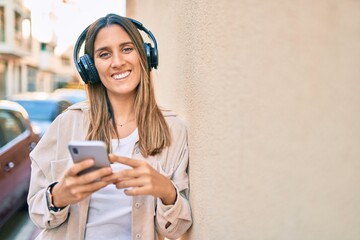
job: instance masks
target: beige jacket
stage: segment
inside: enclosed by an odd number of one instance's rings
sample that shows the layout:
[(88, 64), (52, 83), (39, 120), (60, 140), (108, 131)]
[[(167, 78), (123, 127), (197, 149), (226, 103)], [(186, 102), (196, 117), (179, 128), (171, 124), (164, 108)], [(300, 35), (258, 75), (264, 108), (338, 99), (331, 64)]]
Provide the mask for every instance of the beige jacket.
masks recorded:
[[(72, 106), (66, 111), (57, 117), (30, 155), (32, 162), (31, 179), (28, 197), (29, 213), (32, 220), (42, 231), (36, 239), (70, 239), (79, 240), (84, 238), (89, 202), (88, 198), (76, 204), (71, 205), (59, 212), (48, 211), (45, 192), (47, 186), (54, 181), (59, 181), (67, 169), (73, 164), (66, 145), (72, 140), (84, 140), (86, 135), (89, 123), (88, 116), (88, 107), (84, 102)], [(151, 196), (141, 196), (133, 197), (132, 212), (132, 238), (145, 240), (169, 238), (176, 239), (186, 232), (192, 224), (192, 219), (190, 205), (188, 200), (189, 182), (187, 173), (188, 161), (188, 148), (186, 127), (180, 119), (173, 113), (164, 111), (164, 115), (172, 135), (172, 145), (168, 148), (164, 149), (161, 154), (145, 159), (159, 172), (170, 178), (176, 187), (178, 196), (174, 205), (166, 206), (158, 199)], [(144, 159), (139, 150), (137, 142), (133, 150), (133, 159)], [(166, 230), (165, 226), (168, 222), (172, 223)], [(114, 236), (114, 239), (121, 239), (121, 236)]]

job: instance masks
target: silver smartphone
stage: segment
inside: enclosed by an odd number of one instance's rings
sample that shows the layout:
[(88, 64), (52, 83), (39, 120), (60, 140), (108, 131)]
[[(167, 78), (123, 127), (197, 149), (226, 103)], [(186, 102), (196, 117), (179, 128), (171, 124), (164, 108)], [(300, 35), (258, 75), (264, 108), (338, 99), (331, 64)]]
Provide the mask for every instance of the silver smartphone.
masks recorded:
[(68, 144), (68, 148), (71, 155), (74, 163), (77, 163), (81, 161), (89, 158), (94, 159), (95, 163), (94, 166), (91, 167), (80, 172), (79, 171), (79, 175), (84, 174), (103, 167), (109, 167), (110, 163), (108, 159), (108, 154), (106, 150), (106, 146), (105, 142), (101, 141), (90, 140), (86, 140), (84, 141), (72, 141)]

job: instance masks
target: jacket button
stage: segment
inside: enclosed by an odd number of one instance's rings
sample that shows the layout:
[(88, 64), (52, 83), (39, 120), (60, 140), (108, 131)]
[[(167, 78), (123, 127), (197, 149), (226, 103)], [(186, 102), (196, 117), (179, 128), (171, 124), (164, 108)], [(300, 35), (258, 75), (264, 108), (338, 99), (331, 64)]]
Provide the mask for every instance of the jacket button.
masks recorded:
[(141, 239), (141, 234), (136, 234), (136, 239)]

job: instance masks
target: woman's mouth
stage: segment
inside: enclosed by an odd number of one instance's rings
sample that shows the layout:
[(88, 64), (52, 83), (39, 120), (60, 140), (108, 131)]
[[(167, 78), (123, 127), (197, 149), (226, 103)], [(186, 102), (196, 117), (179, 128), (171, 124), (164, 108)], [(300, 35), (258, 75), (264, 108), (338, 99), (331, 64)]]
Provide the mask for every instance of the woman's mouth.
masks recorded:
[(114, 74), (113, 73), (112, 78), (116, 80), (120, 80), (126, 78), (128, 75), (129, 77), (130, 71), (126, 71), (126, 72)]

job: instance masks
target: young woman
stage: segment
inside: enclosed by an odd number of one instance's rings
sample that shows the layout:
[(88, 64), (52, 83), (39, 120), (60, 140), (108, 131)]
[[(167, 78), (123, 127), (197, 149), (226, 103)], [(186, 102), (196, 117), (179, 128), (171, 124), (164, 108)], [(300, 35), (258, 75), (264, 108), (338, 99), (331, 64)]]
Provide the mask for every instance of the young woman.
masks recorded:
[[(85, 55), (75, 62), (81, 76), (87, 85), (88, 101), (73, 105), (56, 119), (31, 154), (32, 166), (32, 174), (28, 198), (30, 218), (42, 230), (37, 239), (162, 239), (166, 237), (174, 240), (184, 234), (192, 224), (192, 219), (190, 205), (188, 200), (189, 184), (187, 172), (189, 158), (186, 127), (180, 119), (172, 112), (159, 109), (155, 100), (150, 70), (157, 67), (157, 55), (156, 42), (151, 33), (137, 21), (114, 14), (110, 14), (97, 20), (87, 28), (79, 38), (73, 54), (78, 55), (78, 44), (85, 41)], [(111, 167), (105, 167), (79, 176), (78, 173), (94, 165), (94, 160), (90, 159), (74, 164), (68, 150), (68, 143), (73, 140), (102, 140), (107, 145)], [(139, 30), (145, 31), (153, 40), (155, 47), (143, 42)]]

